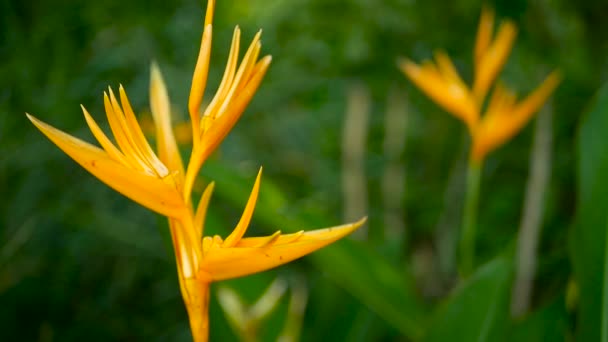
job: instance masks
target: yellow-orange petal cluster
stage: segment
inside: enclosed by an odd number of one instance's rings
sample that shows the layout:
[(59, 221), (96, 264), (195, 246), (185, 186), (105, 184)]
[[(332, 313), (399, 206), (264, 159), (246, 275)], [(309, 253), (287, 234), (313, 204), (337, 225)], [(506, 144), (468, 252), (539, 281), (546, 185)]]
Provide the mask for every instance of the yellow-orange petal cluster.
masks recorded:
[(515, 24), (508, 20), (501, 24), (493, 40), (494, 12), (484, 9), (481, 16), (474, 52), (474, 80), (471, 89), (464, 83), (447, 55), (441, 52), (436, 54), (435, 63), (428, 61), (418, 65), (406, 59), (399, 62), (399, 67), (410, 80), (440, 106), (466, 124), (472, 138), (471, 160), (481, 162), (487, 154), (514, 136), (540, 108), (559, 83), (560, 78), (557, 72), (551, 73), (539, 87), (523, 101), (517, 103), (513, 92), (501, 86), (496, 87), (483, 116), (481, 116), (482, 108), (489, 90), (504, 66), (512, 48), (517, 32)]
[(82, 107), (87, 124), (102, 148), (93, 145), (60, 131), (28, 114), (28, 118), (55, 144), (84, 168), (106, 184), (127, 197), (156, 212), (168, 217), (182, 217), (188, 209), (177, 187), (175, 175), (158, 158), (147, 142), (136, 120), (123, 88), (121, 86), (119, 90), (121, 98), (122, 109), (110, 88), (109, 95), (104, 92), (104, 103), (109, 123), (118, 147), (107, 137), (84, 107)]

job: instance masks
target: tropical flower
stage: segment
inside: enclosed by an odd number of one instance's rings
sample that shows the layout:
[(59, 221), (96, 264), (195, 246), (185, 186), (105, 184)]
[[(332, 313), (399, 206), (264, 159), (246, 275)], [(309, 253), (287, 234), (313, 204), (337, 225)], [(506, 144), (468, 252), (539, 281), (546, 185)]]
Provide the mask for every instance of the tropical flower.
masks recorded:
[(239, 53), (240, 29), (235, 27), (230, 53), (223, 78), (215, 95), (203, 112), (200, 108), (207, 80), (211, 47), (214, 0), (208, 1), (201, 46), (193, 77), (189, 103), (193, 145), (188, 165), (184, 168), (171, 124), (170, 100), (158, 66), (152, 65), (150, 90), (151, 108), (156, 130), (157, 150), (156, 154), (145, 138), (123, 87), (119, 86), (118, 97), (110, 87), (104, 94), (104, 104), (107, 117), (116, 145), (107, 137), (86, 109), (82, 107), (87, 124), (101, 148), (69, 135), (27, 114), (28, 118), (54, 143), (74, 160), (107, 185), (134, 201), (168, 218), (175, 254), (181, 292), (188, 312), (193, 336), (196, 341), (206, 341), (208, 337), (208, 314), (209, 284), (215, 281), (248, 275), (281, 265), (319, 249), (347, 235), (359, 227), (365, 219), (355, 223), (307, 232), (301, 231), (294, 234), (283, 234), (279, 231), (269, 236), (248, 238), (243, 237), (250, 222), (257, 199), (261, 176), (260, 170), (240, 220), (230, 235), (224, 239), (218, 236), (203, 238), (205, 218), (214, 183), (210, 183), (204, 191), (195, 210), (191, 201), (193, 184), (202, 165), (235, 124), (256, 91), (271, 62), (270, 55), (259, 59), (261, 31), (254, 37), (239, 66), (237, 62)]
[(550, 73), (538, 88), (524, 100), (517, 102), (515, 93), (498, 83), (482, 118), (481, 116), (482, 108), (488, 92), (504, 65), (511, 50), (517, 31), (515, 24), (508, 20), (500, 24), (496, 37), (492, 42), (492, 34), (494, 23), (494, 12), (484, 9), (481, 16), (474, 53), (474, 62), (475, 72), (473, 85), (470, 89), (460, 77), (449, 57), (443, 52), (436, 53), (435, 62), (425, 61), (420, 66), (407, 59), (399, 61), (399, 68), (424, 92), (440, 106), (466, 124), (472, 139), (471, 160), (480, 163), (488, 153), (502, 145), (516, 134), (540, 108), (560, 82), (560, 75), (555, 71)]

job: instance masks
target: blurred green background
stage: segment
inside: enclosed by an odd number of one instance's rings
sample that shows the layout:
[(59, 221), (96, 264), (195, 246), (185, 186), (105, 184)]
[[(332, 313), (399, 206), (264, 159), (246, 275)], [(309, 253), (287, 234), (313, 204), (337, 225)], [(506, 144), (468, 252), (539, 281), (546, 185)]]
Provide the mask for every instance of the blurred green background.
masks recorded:
[[(530, 166), (535, 120), (506, 145), (490, 155), (483, 170), (479, 222), (477, 273), (465, 283), (459, 283), (454, 270), (454, 246), (461, 213), (468, 140), (464, 126), (430, 101), (404, 77), (395, 65), (399, 55), (421, 61), (440, 48), (449, 53), (465, 80), (471, 81), (473, 45), (482, 3), (476, 1), (350, 0), (229, 0), (217, 4), (208, 93), (216, 88), (224, 68), (234, 25), (242, 27), (243, 47), (262, 28), (262, 53), (274, 56), (271, 68), (242, 119), (202, 171), (204, 181), (216, 179), (216, 191), (211, 202), (207, 231), (225, 236), (237, 222), (259, 166), (265, 166), (260, 199), (248, 236), (323, 227), (369, 215), (366, 233), (273, 271), (220, 284), (237, 291), (245, 303), (253, 303), (277, 276), (290, 285), (274, 311), (259, 324), (259, 340), (276, 340), (286, 323), (290, 294), (304, 287), (307, 300), (300, 337), (304, 341), (498, 340), (598, 340), (608, 192), (608, 148), (602, 140), (608, 132), (608, 89), (596, 93), (608, 76), (608, 4), (604, 1), (489, 1), (499, 18), (512, 18), (519, 27), (517, 42), (500, 79), (523, 95), (529, 93), (553, 68), (561, 70), (565, 78), (545, 110), (552, 112), (550, 181), (544, 196), (536, 275), (528, 315), (509, 319), (514, 253)], [(172, 253), (165, 241), (166, 221), (131, 202), (96, 180), (44, 138), (24, 116), (25, 111), (67, 132), (92, 142), (78, 104), (82, 104), (103, 124), (102, 91), (123, 83), (137, 112), (148, 113), (149, 66), (154, 59), (163, 70), (178, 122), (187, 119), (187, 95), (200, 41), (205, 5), (204, 1), (7, 1), (0, 2), (0, 336), (2, 341), (188, 341), (191, 334), (179, 290)], [(215, 295), (219, 286), (214, 283), (210, 314), (212, 341), (239, 340)], [(344, 146), (355, 150), (360, 159), (345, 158)], [(343, 139), (350, 119), (354, 133)]]

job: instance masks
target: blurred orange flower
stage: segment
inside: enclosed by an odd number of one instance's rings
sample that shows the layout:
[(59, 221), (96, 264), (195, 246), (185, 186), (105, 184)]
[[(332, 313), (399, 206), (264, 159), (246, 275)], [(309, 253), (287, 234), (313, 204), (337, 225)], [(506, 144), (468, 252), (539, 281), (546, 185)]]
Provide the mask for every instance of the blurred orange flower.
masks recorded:
[(540, 108), (561, 81), (557, 71), (550, 73), (537, 89), (524, 100), (517, 102), (515, 94), (501, 85), (497, 85), (482, 118), (482, 107), (489, 89), (494, 82), (505, 63), (511, 50), (517, 31), (515, 24), (508, 20), (501, 24), (493, 41), (492, 34), (494, 23), (494, 12), (484, 9), (481, 16), (474, 53), (474, 66), (475, 72), (473, 85), (470, 89), (460, 77), (449, 57), (443, 52), (436, 53), (435, 62), (425, 61), (420, 66), (407, 59), (399, 61), (399, 68), (424, 92), (434, 101), (448, 112), (464, 122), (467, 126), (472, 139), (471, 159), (476, 162), (481, 162), (487, 154), (501, 145), (514, 136)]

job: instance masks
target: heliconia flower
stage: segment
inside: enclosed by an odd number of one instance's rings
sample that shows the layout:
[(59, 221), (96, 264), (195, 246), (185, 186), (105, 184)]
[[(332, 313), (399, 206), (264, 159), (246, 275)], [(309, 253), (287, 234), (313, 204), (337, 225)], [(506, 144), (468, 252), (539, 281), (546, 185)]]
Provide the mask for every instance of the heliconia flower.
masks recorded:
[(400, 60), (398, 66), (408, 78), (441, 107), (466, 124), (472, 139), (471, 160), (477, 162), (483, 160), (487, 154), (504, 143), (518, 132), (540, 108), (559, 84), (560, 78), (557, 72), (552, 72), (531, 95), (520, 103), (516, 103), (512, 92), (501, 86), (497, 86), (484, 115), (480, 116), (486, 95), (506, 62), (516, 36), (517, 28), (513, 22), (507, 21), (500, 25), (496, 38), (492, 42), (492, 34), (494, 23), (494, 12), (484, 9), (481, 16), (474, 52), (474, 81), (471, 89), (462, 80), (448, 56), (443, 51), (436, 54), (436, 63), (425, 61), (420, 66), (407, 59)]
[(194, 341), (206, 341), (208, 337), (208, 314), (209, 286), (211, 282), (249, 275), (284, 264), (321, 248), (351, 233), (364, 223), (365, 218), (354, 223), (312, 231), (284, 234), (279, 231), (267, 237), (244, 237), (255, 207), (261, 181), (261, 168), (241, 218), (231, 234), (224, 239), (218, 236), (204, 237), (204, 222), (214, 183), (210, 183), (203, 192), (195, 210), (192, 204), (192, 187), (202, 165), (236, 123), (257, 89), (270, 64), (271, 56), (258, 59), (261, 47), (260, 32), (256, 35), (238, 67), (240, 29), (236, 27), (224, 76), (215, 95), (207, 107), (201, 112), (202, 99), (205, 89), (210, 58), (212, 23), (215, 1), (209, 0), (201, 46), (193, 78), (189, 102), (193, 146), (187, 168), (183, 164), (172, 126), (169, 96), (159, 68), (153, 63), (151, 70), (150, 105), (156, 133), (157, 153), (149, 145), (136, 118), (123, 87), (119, 87), (119, 101), (111, 88), (104, 95), (104, 106), (115, 143), (107, 137), (86, 109), (82, 107), (86, 122), (101, 148), (71, 136), (27, 114), (32, 123), (69, 156), (104, 183), (134, 201), (168, 218), (175, 254), (181, 292), (187, 309)]

